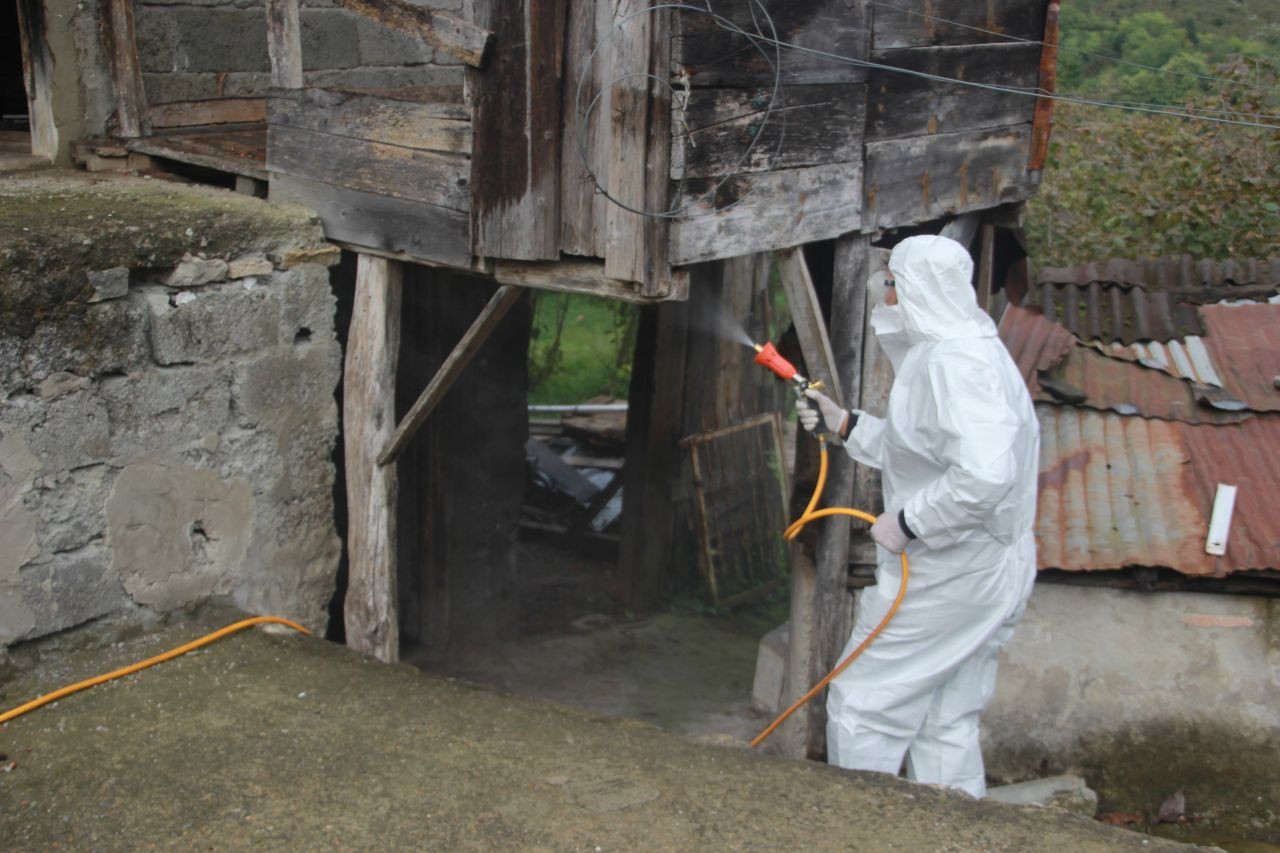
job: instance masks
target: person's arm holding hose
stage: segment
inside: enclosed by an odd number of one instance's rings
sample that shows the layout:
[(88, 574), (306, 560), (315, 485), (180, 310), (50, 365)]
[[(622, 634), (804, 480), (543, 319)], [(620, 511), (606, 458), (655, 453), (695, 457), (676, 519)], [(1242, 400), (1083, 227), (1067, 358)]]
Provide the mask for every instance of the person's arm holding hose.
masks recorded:
[(860, 410), (846, 410), (818, 390), (810, 388), (804, 392), (805, 397), (817, 404), (816, 408), (803, 399), (797, 401), (797, 411), (801, 425), (806, 431), (813, 432), (821, 421), (830, 434), (839, 438), (849, 456), (859, 462), (877, 470), (881, 468), (884, 421)]

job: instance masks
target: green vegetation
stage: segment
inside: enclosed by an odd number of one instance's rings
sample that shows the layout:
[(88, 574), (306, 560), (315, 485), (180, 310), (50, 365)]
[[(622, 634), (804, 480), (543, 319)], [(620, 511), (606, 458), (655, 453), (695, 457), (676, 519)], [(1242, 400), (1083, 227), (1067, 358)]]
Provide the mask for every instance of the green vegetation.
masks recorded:
[[(1280, 131), (1131, 111), (1062, 103), (1056, 108), (1053, 140), (1040, 194), (1029, 205), (1027, 230), (1037, 264), (1072, 264), (1114, 256), (1151, 257), (1187, 254), (1204, 258), (1272, 255), (1280, 229)], [(1059, 93), (1193, 110), (1202, 115), (1280, 125), (1280, 96), (1276, 63), (1266, 56), (1280, 51), (1280, 20), (1270, 0), (1260, 4), (1237, 2), (1213, 5), (1175, 0), (1157, 2), (1080, 0), (1063, 6), (1063, 51), (1060, 57)], [(1085, 53), (1119, 57), (1124, 63), (1109, 62)]]
[(607, 396), (623, 400), (627, 397), (630, 367), (639, 315), (637, 306), (618, 301), (547, 291), (536, 291), (534, 295), (533, 320), (529, 353), (529, 402), (536, 404), (567, 404), (582, 403), (599, 396)]

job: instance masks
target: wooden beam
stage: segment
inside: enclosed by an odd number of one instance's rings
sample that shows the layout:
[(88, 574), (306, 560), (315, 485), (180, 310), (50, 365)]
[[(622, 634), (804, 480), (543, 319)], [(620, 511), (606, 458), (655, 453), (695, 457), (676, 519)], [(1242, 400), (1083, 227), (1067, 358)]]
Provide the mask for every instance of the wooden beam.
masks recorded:
[[(866, 323), (875, 307), (885, 302), (886, 287), (872, 285), (865, 290), (864, 326), (859, 395), (852, 406), (882, 417), (887, 409), (888, 396), (893, 382), (892, 366), (871, 334), (866, 331)], [(880, 476), (877, 470), (864, 466), (855, 466), (852, 504), (875, 516), (883, 510)], [(875, 567), (876, 560), (874, 543), (867, 536), (859, 535), (853, 541), (851, 562)], [(877, 249), (872, 252), (870, 268), (873, 274), (886, 268), (890, 251)]]
[[(647, 81), (647, 110), (643, 208), (649, 211), (666, 211), (670, 208), (671, 186), (669, 179), (672, 143), (671, 93), (669, 87), (654, 80), (666, 81), (671, 73), (670, 9), (655, 9), (649, 16), (650, 42), (648, 56), (650, 77)], [(662, 217), (645, 217), (641, 232), (643, 261), (642, 292), (649, 297), (658, 298), (671, 296), (670, 250), (668, 240), (669, 220)]]
[(646, 174), (650, 83), (649, 79), (653, 15), (636, 13), (648, 4), (635, 0), (625, 0), (615, 5), (615, 19), (626, 23), (615, 24), (609, 53), (611, 64), (605, 80), (610, 81), (610, 142), (606, 188), (613, 201), (607, 211), (606, 252), (606, 274), (611, 278), (641, 282), (645, 280), (647, 262), (645, 237), (647, 218), (637, 211), (646, 211)]
[(27, 98), (32, 154), (54, 160), (58, 157), (59, 141), (53, 106), (53, 58), (45, 33), (45, 8), (43, 0), (18, 0), (16, 5), (23, 76)]
[(687, 270), (662, 270), (669, 273), (661, 290), (664, 295), (651, 297), (646, 295), (641, 285), (635, 282), (615, 280), (606, 276), (604, 261), (568, 257), (556, 262), (495, 261), (493, 273), (499, 283), (534, 288), (599, 296), (642, 304), (663, 300), (682, 300), (687, 298), (689, 289), (689, 274)]
[(377, 465), (375, 455), (391, 433), (395, 420), (395, 382), (400, 336), (402, 269), (398, 263), (360, 254), (357, 263), (355, 298), (344, 369), (343, 427), (348, 508), (348, 532), (349, 582), (343, 610), (347, 645), (388, 663), (398, 659), (399, 633), (396, 584), (396, 501), (398, 488), (396, 467)]
[(415, 5), (404, 0), (337, 0), (338, 5), (368, 18), (384, 26), (421, 39), (469, 65), (478, 68), (484, 65), (487, 50), (494, 37), (493, 32), (467, 20), (436, 10)]
[(560, 98), (566, 0), (475, 0), (475, 20), (493, 27), (498, 39), (486, 71), (467, 70), (474, 107), (474, 144), (469, 170), (474, 255), (507, 259), (538, 260), (559, 258), (560, 236), (560, 136), (562, 129)]
[(378, 466), (386, 466), (394, 461), (482, 346), (501, 320), (525, 292), (522, 288), (505, 285), (499, 288), (450, 354), (386, 443), (377, 459)]
[(271, 69), (271, 86), (278, 89), (301, 89), (304, 83), (303, 72), (299, 7), (299, 0), (266, 0), (266, 15), (268, 38), (268, 51)]
[(843, 405), (842, 387), (839, 381), (835, 358), (817, 294), (801, 249), (787, 249), (776, 254), (782, 285), (788, 300), (806, 366), (806, 374), (810, 380), (820, 380), (825, 387), (824, 393)]
[(990, 310), (993, 287), (994, 265), (994, 248), (995, 226), (989, 223), (984, 223), (981, 228), (981, 236), (980, 249), (977, 267), (976, 298), (979, 306), (985, 311)]
[[(564, 79), (563, 128), (560, 183), (561, 203), (560, 249), (564, 254), (601, 258), (606, 254), (605, 229), (608, 202), (597, 189), (596, 180), (604, 187), (607, 179), (610, 119), (608, 91), (602, 91), (608, 69), (608, 52), (602, 48), (588, 66), (586, 61), (602, 36), (609, 31), (613, 20), (611, 4), (588, 0), (568, 0), (569, 5)], [(584, 113), (598, 92), (601, 96), (589, 116)]]
[(262, 123), (266, 121), (266, 98), (227, 98), (174, 102), (150, 105), (147, 112), (152, 130), (169, 128), (248, 123)]
[(677, 447), (681, 426), (684, 372), (688, 337), (685, 306), (671, 302), (642, 308), (628, 402), (624, 493), (618, 567), (624, 601), (633, 609), (644, 610), (653, 606), (660, 597), (670, 561), (672, 534), (672, 487), (680, 469), (680, 455)]
[(112, 81), (115, 93), (117, 125), (117, 135), (126, 138), (133, 138), (145, 135), (149, 132), (146, 119), (147, 110), (141, 70), (137, 51), (133, 4), (132, 0), (108, 0), (108, 14), (105, 22), (109, 27), (109, 44)]
[[(1055, 0), (1051, 0), (1047, 10), (1043, 40), (1044, 45), (1040, 60), (1039, 77), (1039, 91), (1043, 94), (1051, 95), (1056, 93), (1056, 83), (1060, 4)], [(1052, 120), (1055, 102), (1052, 98), (1036, 98), (1033, 118), (1030, 150), (1027, 166), (1028, 171), (1042, 171), (1046, 163), (1052, 127)]]

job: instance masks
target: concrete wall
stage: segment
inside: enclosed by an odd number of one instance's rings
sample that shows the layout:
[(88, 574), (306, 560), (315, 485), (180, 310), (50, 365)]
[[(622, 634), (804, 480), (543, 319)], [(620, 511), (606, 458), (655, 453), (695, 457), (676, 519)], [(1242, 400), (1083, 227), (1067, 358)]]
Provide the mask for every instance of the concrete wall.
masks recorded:
[(1182, 593), (1147, 593), (1041, 583), (1037, 585), (1026, 615), (1003, 655), (996, 696), (983, 721), (988, 774), (1007, 782), (1068, 771), (1081, 773), (1099, 793), (1104, 807), (1152, 813), (1164, 798), (1180, 789), (1186, 794), (1188, 811), (1257, 807), (1261, 821), (1280, 817), (1280, 599)]
[[(137, 44), (147, 98), (150, 103), (264, 94), (270, 84), (264, 4), (248, 0), (141, 0), (136, 6)], [(309, 85), (342, 88), (385, 88), (420, 85), (461, 84), (463, 67), (453, 58), (418, 40), (375, 23), (338, 7), (332, 0), (302, 0), (300, 12), (305, 82)], [(460, 14), (461, 0), (435, 0), (425, 6)]]
[(342, 368), (326, 264), (338, 258), (310, 213), (219, 190), (124, 178), (106, 180), (48, 174), (0, 183), (0, 453), (0, 646), (47, 634), (111, 613), (137, 608), (165, 611), (210, 598), (223, 598), (248, 611), (293, 617), (323, 630), (341, 548), (333, 522), (331, 451), (338, 431), (334, 391)]

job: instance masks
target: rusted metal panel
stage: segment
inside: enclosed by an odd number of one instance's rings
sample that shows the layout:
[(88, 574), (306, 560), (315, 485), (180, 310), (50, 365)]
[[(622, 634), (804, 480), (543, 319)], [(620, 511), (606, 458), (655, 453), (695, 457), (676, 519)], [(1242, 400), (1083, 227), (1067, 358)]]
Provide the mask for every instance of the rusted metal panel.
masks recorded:
[(1221, 374), (1224, 391), (1246, 403), (1252, 411), (1280, 412), (1280, 389), (1276, 389), (1275, 380), (1280, 374), (1280, 304), (1206, 306), (1200, 309), (1209, 333), (1205, 339), (1205, 344), (1212, 362)]
[(1230, 299), (1250, 298), (1256, 295), (1268, 296), (1280, 290), (1280, 258), (1233, 260), (1229, 261), (1195, 260), (1188, 256), (1142, 260), (1112, 259), (1069, 267), (1045, 267), (1037, 272), (1037, 283), (1088, 285), (1093, 282), (1111, 283), (1142, 286), (1145, 290), (1175, 293), (1201, 304)]
[[(1230, 426), (1192, 425), (1040, 403), (1037, 408), (1042, 430), (1039, 501), (1036, 527), (1039, 567), (1078, 571), (1116, 569), (1134, 566), (1168, 567), (1188, 575), (1224, 576), (1235, 571), (1280, 567), (1280, 512), (1275, 484), (1280, 481), (1280, 417), (1262, 414)], [(1240, 487), (1225, 557), (1205, 554), (1205, 538), (1218, 482)]]
[(1149, 291), (1144, 288), (1094, 280), (1083, 284), (1057, 284), (1043, 281), (1024, 303), (1036, 306), (1049, 318), (1065, 327), (1081, 340), (1131, 344), (1137, 341), (1165, 341), (1205, 333), (1194, 305), (1167, 291)]
[[(1047, 8), (1043, 47), (1040, 57), (1038, 91), (1043, 94), (1051, 95), (1056, 93), (1057, 62), (1058, 56), (1060, 4), (1056, 0), (1052, 0)], [(1045, 97), (1036, 99), (1034, 110), (1031, 144), (1027, 167), (1029, 171), (1041, 171), (1046, 163), (1052, 127), (1054, 99)]]

